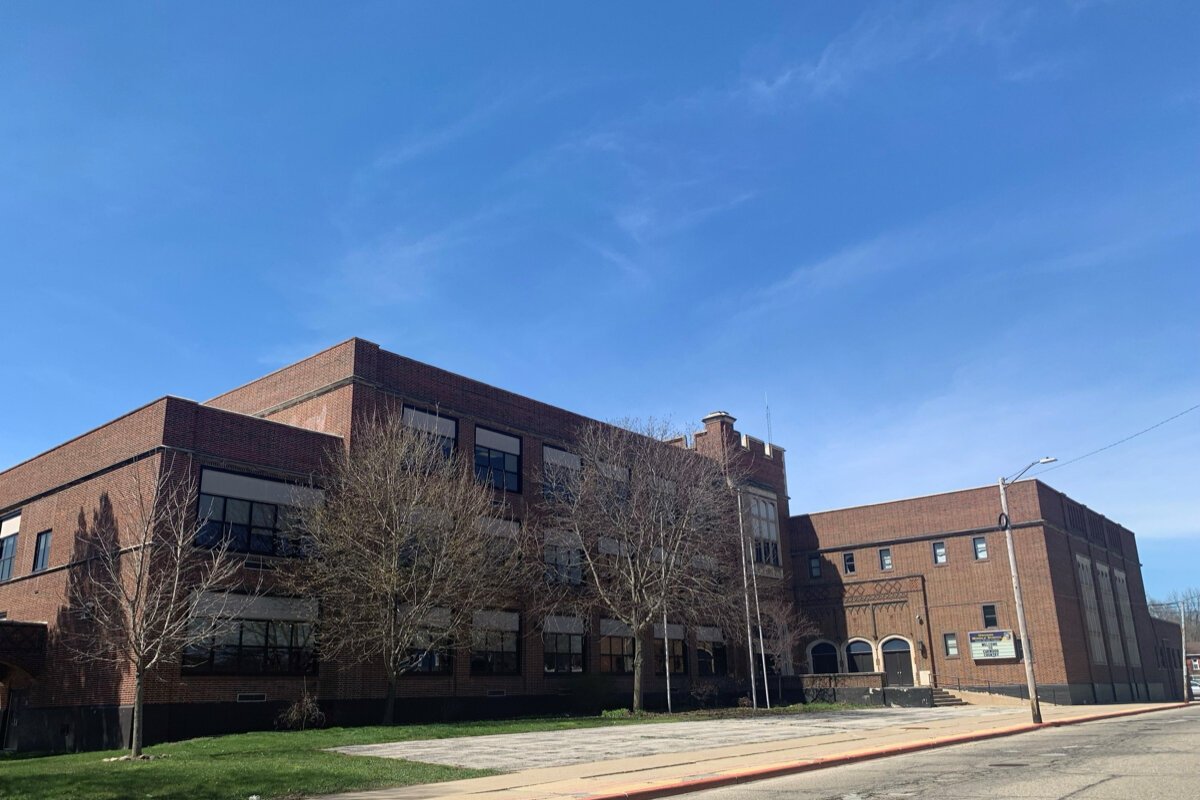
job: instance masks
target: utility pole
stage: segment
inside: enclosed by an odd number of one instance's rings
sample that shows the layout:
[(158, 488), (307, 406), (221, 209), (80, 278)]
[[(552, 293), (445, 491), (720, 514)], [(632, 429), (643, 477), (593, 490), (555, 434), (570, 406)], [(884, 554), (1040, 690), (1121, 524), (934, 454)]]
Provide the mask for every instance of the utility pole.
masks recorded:
[[(1025, 668), (1031, 715), (1033, 724), (1041, 724), (1042, 720), (1032, 660), (1032, 648), (1029, 638), (1018, 571), (1006, 490), (1008, 483), (1002, 476), (999, 480), (1001, 511), (1000, 519), (1005, 531), (1006, 539), (1020, 640), (1023, 648), (1023, 659)], [(1035, 465), (1049, 463), (1057, 459), (1047, 457), (1032, 463), (1015, 476), (1014, 481)]]

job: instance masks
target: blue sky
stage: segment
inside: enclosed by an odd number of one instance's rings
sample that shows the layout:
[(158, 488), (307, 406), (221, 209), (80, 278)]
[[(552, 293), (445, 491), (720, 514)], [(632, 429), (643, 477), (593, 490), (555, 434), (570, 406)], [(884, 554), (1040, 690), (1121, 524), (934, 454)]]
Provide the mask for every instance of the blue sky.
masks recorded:
[[(728, 409), (747, 433), (765, 437), (768, 400), (775, 440), (787, 448), (793, 511), (820, 510), (990, 483), (1042, 454), (1074, 459), (1200, 403), (1200, 5), (1190, 2), (1047, 2), (1023, 3), (259, 3), (0, 4), (0, 259), (5, 297), (0, 364), (10, 383), (0, 399), (0, 464), (12, 464), (167, 392), (201, 400), (351, 336), (593, 417), (659, 416), (693, 428), (706, 411)], [(1108, 451), (1043, 475), (1047, 482), (1136, 531), (1151, 593), (1200, 585), (1200, 410)]]

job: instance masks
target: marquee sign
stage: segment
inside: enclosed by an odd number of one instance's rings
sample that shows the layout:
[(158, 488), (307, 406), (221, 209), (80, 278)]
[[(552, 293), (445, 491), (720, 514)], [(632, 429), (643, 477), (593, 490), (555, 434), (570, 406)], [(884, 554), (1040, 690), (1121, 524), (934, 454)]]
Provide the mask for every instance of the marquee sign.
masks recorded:
[(969, 645), (972, 659), (977, 660), (992, 660), (1013, 659), (1017, 658), (1014, 634), (1012, 630), (993, 630), (968, 632)]

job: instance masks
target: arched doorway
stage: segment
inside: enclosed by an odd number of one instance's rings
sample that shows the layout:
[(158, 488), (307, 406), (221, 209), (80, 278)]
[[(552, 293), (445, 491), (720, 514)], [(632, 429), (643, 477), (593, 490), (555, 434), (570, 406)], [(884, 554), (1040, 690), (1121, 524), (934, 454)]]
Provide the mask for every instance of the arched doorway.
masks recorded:
[(837, 648), (830, 642), (819, 642), (812, 645), (810, 652), (810, 658), (811, 672), (815, 674), (830, 674), (839, 672), (839, 662)]
[(885, 641), (881, 647), (884, 671), (889, 685), (900, 686), (914, 686), (914, 680), (911, 647), (905, 639), (893, 638)]
[(846, 648), (847, 660), (847, 671), (851, 673), (867, 673), (875, 671), (873, 646), (868, 641), (857, 640), (849, 643)]

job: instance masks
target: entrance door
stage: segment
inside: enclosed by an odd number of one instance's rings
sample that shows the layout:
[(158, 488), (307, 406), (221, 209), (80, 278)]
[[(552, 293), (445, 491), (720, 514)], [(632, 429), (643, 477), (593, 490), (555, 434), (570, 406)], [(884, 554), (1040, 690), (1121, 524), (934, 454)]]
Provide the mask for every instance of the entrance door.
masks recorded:
[(910, 646), (906, 641), (899, 639), (892, 639), (883, 643), (882, 648), (884, 670), (887, 676), (888, 684), (896, 686), (914, 686), (914, 680)]

